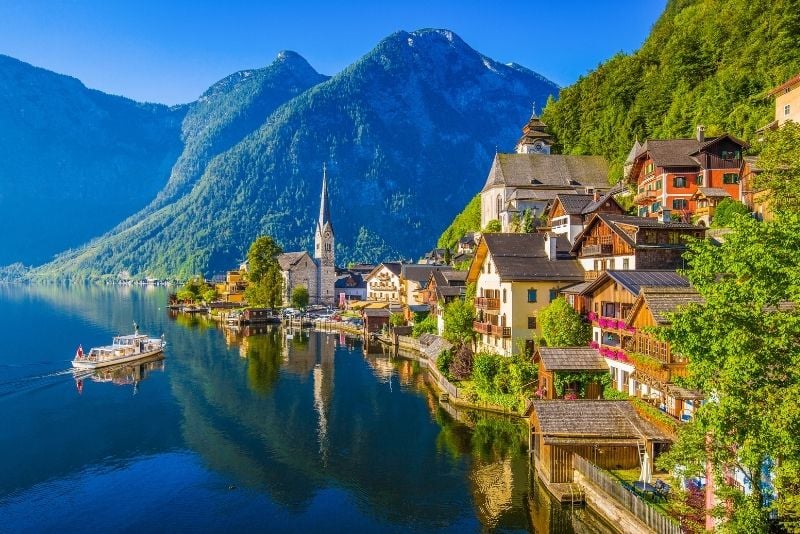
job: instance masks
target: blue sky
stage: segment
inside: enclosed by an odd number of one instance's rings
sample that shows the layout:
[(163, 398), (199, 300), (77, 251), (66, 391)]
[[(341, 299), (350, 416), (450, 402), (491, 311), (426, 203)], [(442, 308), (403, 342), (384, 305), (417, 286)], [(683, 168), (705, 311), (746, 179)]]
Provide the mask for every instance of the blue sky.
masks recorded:
[(451, 29), (478, 51), (501, 62), (516, 62), (543, 74), (563, 87), (619, 51), (633, 51), (640, 46), (664, 7), (666, 0), (575, 1), (541, 3), (514, 1), (462, 1), (336, 2), (312, 0), (287, 3), (232, 1), (216, 2), (175, 0), (126, 2), (119, 0), (92, 1), (86, 0), (0, 0), (0, 53), (77, 78), (90, 87), (140, 100), (173, 104), (193, 101), (213, 82), (237, 70), (266, 66), (280, 50), (291, 49), (303, 55), (319, 72), (333, 75), (368, 51), (381, 39), (395, 31), (432, 27)]

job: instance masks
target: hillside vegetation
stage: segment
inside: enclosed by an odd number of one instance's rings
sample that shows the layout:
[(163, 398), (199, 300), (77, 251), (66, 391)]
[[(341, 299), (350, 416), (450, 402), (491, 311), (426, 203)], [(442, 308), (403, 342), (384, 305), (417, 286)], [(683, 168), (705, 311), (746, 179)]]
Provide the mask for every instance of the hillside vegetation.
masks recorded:
[(458, 214), (450, 225), (443, 233), (438, 240), (437, 247), (444, 248), (455, 249), (461, 237), (470, 232), (476, 232), (480, 230), (481, 212), (481, 203), (480, 194), (474, 196), (461, 213)]

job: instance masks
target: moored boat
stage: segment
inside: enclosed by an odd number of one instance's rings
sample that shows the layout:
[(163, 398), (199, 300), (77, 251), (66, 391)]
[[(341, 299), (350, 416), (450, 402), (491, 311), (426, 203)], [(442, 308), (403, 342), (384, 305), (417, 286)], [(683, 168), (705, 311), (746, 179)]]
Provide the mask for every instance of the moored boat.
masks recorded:
[(73, 367), (81, 369), (95, 369), (141, 359), (161, 353), (166, 345), (163, 335), (159, 338), (151, 338), (139, 332), (136, 326), (133, 334), (113, 337), (112, 345), (92, 348), (88, 353), (84, 353), (80, 345), (72, 362)]

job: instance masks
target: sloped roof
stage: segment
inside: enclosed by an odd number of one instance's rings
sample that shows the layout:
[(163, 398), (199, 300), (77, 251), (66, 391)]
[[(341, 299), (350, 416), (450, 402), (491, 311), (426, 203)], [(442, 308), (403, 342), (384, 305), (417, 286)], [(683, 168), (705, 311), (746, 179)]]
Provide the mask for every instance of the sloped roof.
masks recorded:
[(662, 222), (655, 218), (598, 212), (586, 223), (583, 231), (577, 236), (571, 250), (576, 254), (581, 244), (594, 225), (604, 222), (621, 238), (633, 248), (663, 248), (685, 245), (651, 244), (637, 244), (629, 234), (621, 228), (621, 225), (630, 226), (636, 229), (648, 228), (653, 229), (700, 230), (705, 231), (704, 227), (676, 221)]
[(438, 265), (412, 264), (403, 264), (401, 267), (401, 277), (407, 280), (412, 280), (417, 282), (424, 286), (426, 285), (430, 276), (433, 271), (440, 270), (445, 267)]
[(479, 247), (486, 247), (496, 267), (501, 280), (521, 281), (534, 280), (546, 280), (581, 281), (584, 277), (584, 271), (579, 262), (566, 252), (569, 248), (569, 241), (563, 236), (556, 237), (558, 251), (554, 260), (548, 259), (545, 249), (544, 234), (510, 233), (486, 233)]
[(574, 294), (582, 294), (586, 288), (592, 285), (593, 281), (584, 281), (561, 289), (560, 291), (563, 293)]
[(337, 279), (334, 285), (335, 288), (344, 289), (344, 288), (355, 289), (363, 289), (367, 286), (366, 282), (360, 274), (356, 273), (350, 273)]
[(715, 137), (707, 137), (702, 142), (694, 138), (670, 139), (648, 139), (633, 159), (637, 159), (644, 154), (648, 154), (656, 166), (663, 167), (699, 167), (699, 162), (693, 156), (722, 140), (727, 138), (745, 148), (750, 147), (747, 143), (727, 134)]
[[(591, 187), (605, 189), (609, 188), (608, 177), (608, 165), (605, 159), (600, 156), (555, 155), (539, 154), (496, 154), (483, 190), (496, 186), (519, 187), (562, 188)], [(531, 184), (532, 180), (536, 180), (539, 184)]]
[(571, 400), (555, 399), (553, 400), (536, 400), (531, 403), (539, 425), (538, 429), (544, 436), (547, 443), (547, 437), (557, 437), (631, 439), (635, 440), (644, 439), (669, 440), (668, 436), (648, 421), (638, 415), (629, 401), (625, 400)]
[(703, 187), (699, 187), (697, 191), (693, 196), (693, 198), (698, 196), (701, 194), (707, 198), (719, 198), (732, 197), (726, 190), (721, 188)]
[(668, 287), (689, 288), (690, 285), (688, 280), (673, 270), (606, 270), (587, 286), (584, 289), (581, 294), (590, 294), (599, 289), (610, 280), (615, 281), (634, 296), (638, 296), (643, 286), (658, 287)]
[(546, 369), (550, 371), (556, 370), (569, 371), (589, 370), (608, 371), (609, 368), (607, 363), (597, 350), (587, 347), (570, 347), (562, 348), (540, 347), (537, 352), (541, 361)]
[(277, 256), (277, 260), (281, 269), (285, 271), (290, 269), (290, 268), (298, 263), (304, 256), (308, 256), (311, 260), (311, 256), (307, 252), (303, 251), (301, 252), (289, 252), (281, 254)]
[(365, 307), (363, 310), (364, 315), (368, 317), (389, 317), (392, 313), (386, 308), (373, 308)]
[(782, 84), (768, 92), (768, 96), (774, 96), (792, 87), (797, 84), (800, 84), (800, 73), (799, 73)]
[(582, 213), (584, 208), (589, 204), (593, 202), (594, 198), (592, 194), (580, 194), (574, 193), (570, 194), (566, 193), (560, 193), (555, 196), (561, 204), (567, 214), (572, 215), (578, 215)]
[(403, 264), (399, 262), (382, 262), (373, 268), (373, 270), (365, 277), (368, 279), (370, 278), (378, 272), (384, 267), (391, 273), (396, 276), (400, 277), (401, 269)]
[(636, 139), (625, 161), (626, 164), (632, 163), (641, 152), (642, 148), (642, 144)]
[(646, 304), (651, 313), (656, 324), (661, 325), (670, 324), (669, 314), (673, 313), (682, 307), (691, 304), (700, 304), (704, 303), (704, 299), (694, 288), (688, 287), (642, 287), (640, 293), (629, 314), (629, 322), (642, 306)]

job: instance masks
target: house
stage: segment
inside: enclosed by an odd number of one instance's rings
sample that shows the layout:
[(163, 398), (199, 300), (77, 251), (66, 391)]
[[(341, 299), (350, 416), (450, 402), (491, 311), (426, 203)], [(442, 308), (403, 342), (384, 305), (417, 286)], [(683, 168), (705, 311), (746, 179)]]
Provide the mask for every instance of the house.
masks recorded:
[(528, 350), (532, 349), (534, 336), (541, 335), (536, 316), (540, 311), (559, 295), (560, 289), (583, 280), (585, 274), (579, 263), (567, 252), (569, 244), (564, 237), (553, 234), (497, 233), (483, 235), (467, 275), (466, 282), (476, 284), (476, 320), (474, 324), (479, 350), (489, 350), (505, 355), (513, 355), (522, 345)]
[(426, 288), (432, 272), (447, 268), (439, 265), (413, 264), (402, 264), (400, 271), (400, 279), (401, 285), (400, 296), (401, 304), (405, 307), (427, 304), (423, 296), (420, 292)]
[(469, 254), (473, 253), (478, 242), (480, 238), (480, 232), (469, 232), (462, 237), (459, 241), (457, 247), (456, 254)]
[(334, 286), (335, 300), (341, 308), (346, 307), (348, 302), (353, 301), (362, 301), (367, 299), (367, 284), (362, 275), (355, 272), (349, 272), (339, 276), (336, 281)]
[(639, 207), (638, 215), (645, 217), (656, 216), (664, 210), (669, 210), (682, 215), (685, 221), (696, 209), (696, 202), (691, 198), (699, 187), (725, 189), (733, 199), (741, 199), (740, 181), (743, 171), (743, 151), (750, 147), (747, 143), (727, 134), (715, 137), (706, 137), (704, 127), (698, 125), (696, 138), (658, 140), (649, 138), (635, 151), (630, 154), (626, 166), (628, 173), (625, 178), (638, 189), (634, 201)]
[[(590, 382), (582, 386), (574, 382), (562, 383), (564, 377), (576, 373), (594, 373), (607, 375), (609, 371), (609, 366), (597, 350), (587, 347), (568, 347), (562, 348), (540, 347), (534, 354), (534, 362), (539, 365), (538, 375), (539, 379), (537, 393), (537, 397), (544, 399), (554, 399), (563, 397), (567, 395), (574, 395), (581, 398), (592, 399), (602, 398), (602, 386), (600, 380)], [(583, 386), (584, 392), (579, 390)]]
[(288, 304), (291, 300), (291, 296), (295, 287), (302, 284), (308, 291), (310, 304), (334, 305), (334, 287), (336, 280), (336, 270), (334, 260), (335, 238), (331, 220), (326, 170), (323, 165), (323, 173), (319, 216), (315, 227), (314, 240), (315, 244), (313, 257), (305, 251), (283, 253), (277, 257), (284, 282), (284, 303)]
[(573, 482), (573, 454), (582, 457), (603, 469), (628, 469), (640, 467), (642, 458), (641, 453), (647, 452), (650, 463), (665, 450), (670, 442), (670, 437), (636, 412), (628, 400), (557, 400), (534, 400), (529, 413), (532, 449), (537, 472), (546, 485)]
[(699, 187), (690, 199), (695, 203), (696, 208), (694, 214), (697, 224), (703, 226), (710, 227), (713, 216), (717, 206), (722, 200), (731, 198), (730, 193), (724, 189), (720, 188), (713, 188)]
[(398, 262), (383, 262), (377, 266), (364, 278), (367, 285), (367, 301), (383, 301), (387, 302), (400, 303), (400, 299), (401, 283), (400, 276), (402, 264)]
[(767, 94), (775, 99), (775, 108), (774, 121), (767, 125), (761, 130), (778, 128), (788, 121), (800, 122), (800, 72), (798, 74), (772, 90)]
[(618, 328), (621, 339), (622, 353), (617, 361), (608, 360), (615, 386), (620, 390), (641, 398), (677, 420), (690, 420), (703, 397), (699, 392), (689, 390), (676, 383), (676, 379), (687, 375), (687, 361), (685, 357), (672, 351), (669, 343), (660, 340), (652, 333), (653, 328), (667, 325), (671, 322), (670, 315), (682, 307), (703, 302), (702, 298), (692, 287), (642, 287), (638, 297), (628, 315), (623, 328)]
[(386, 308), (375, 308), (368, 306), (362, 309), (362, 317), (364, 324), (364, 330), (365, 334), (380, 333), (385, 327), (388, 328), (391, 311)]
[(623, 208), (618, 204), (613, 195), (621, 191), (622, 187), (616, 187), (602, 195), (597, 191), (590, 194), (557, 194), (548, 213), (548, 225), (553, 233), (566, 235), (569, 242), (573, 243), (584, 227), (591, 215), (600, 212), (618, 214), (625, 214)]
[(443, 248), (435, 248), (428, 252), (419, 260), (419, 264), (432, 265), (440, 265), (447, 264), (450, 258), (450, 253), (447, 249)]
[(689, 238), (700, 238), (704, 236), (705, 228), (686, 223), (672, 221), (665, 210), (659, 219), (602, 213), (597, 213), (588, 221), (584, 230), (577, 237), (572, 247), (572, 253), (576, 255), (586, 272), (587, 279), (596, 278), (603, 270), (666, 269), (674, 269), (686, 267), (682, 256), (687, 248), (686, 243)]
[(682, 290), (690, 290), (690, 285), (687, 279), (672, 270), (656, 270), (628, 271), (611, 270), (602, 272), (594, 281), (587, 282), (579, 294), (568, 294), (567, 299), (579, 313), (585, 313), (592, 326), (592, 346), (604, 353), (619, 350), (622, 341), (617, 331), (624, 330), (624, 323), (640, 293), (642, 287), (680, 288)]
[(451, 302), (459, 298), (464, 298), (466, 291), (466, 280), (467, 272), (463, 271), (449, 270), (432, 270), (425, 288), (420, 291), (422, 302), (428, 305), (431, 314), (437, 318), (437, 326), (440, 336), (444, 329), (444, 307)]
[(245, 277), (246, 269), (246, 264), (244, 264), (237, 270), (231, 270), (226, 272), (224, 280), (214, 285), (218, 295), (218, 299), (224, 302), (241, 303), (244, 301), (244, 292), (247, 286)]

